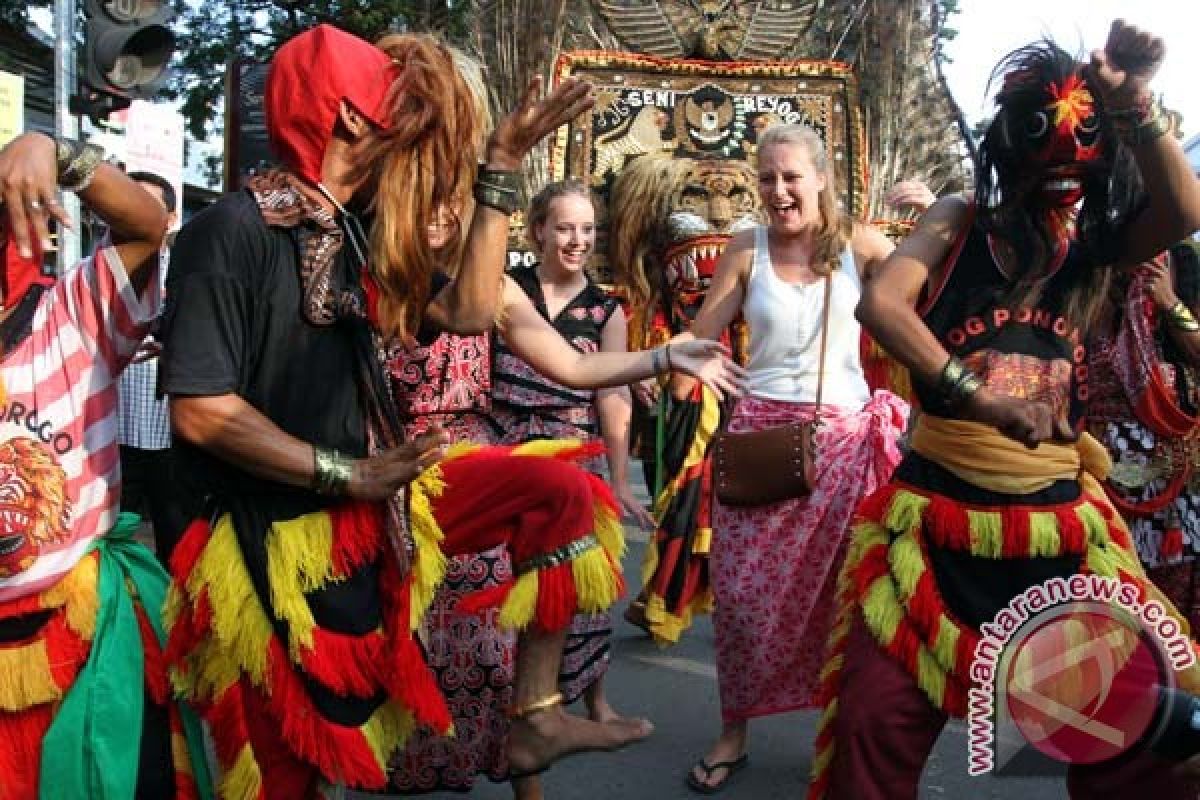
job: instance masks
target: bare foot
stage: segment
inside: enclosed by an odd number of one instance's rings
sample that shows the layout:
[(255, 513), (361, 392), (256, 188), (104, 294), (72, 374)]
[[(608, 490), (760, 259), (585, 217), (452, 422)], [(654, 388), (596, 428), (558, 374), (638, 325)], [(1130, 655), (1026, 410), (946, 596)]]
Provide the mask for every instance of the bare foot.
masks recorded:
[(512, 721), (508, 747), (510, 769), (518, 776), (542, 771), (562, 757), (578, 752), (602, 750), (612, 751), (648, 737), (653, 732), (653, 725), (647, 721), (618, 719), (604, 722), (598, 722), (570, 715), (558, 706), (533, 712), (526, 716)]
[(643, 718), (627, 718), (622, 716), (610, 705), (606, 699), (602, 698), (585, 698), (588, 709), (588, 718), (597, 723), (607, 723), (622, 722), (643, 723), (648, 726), (652, 727), (652, 723)]

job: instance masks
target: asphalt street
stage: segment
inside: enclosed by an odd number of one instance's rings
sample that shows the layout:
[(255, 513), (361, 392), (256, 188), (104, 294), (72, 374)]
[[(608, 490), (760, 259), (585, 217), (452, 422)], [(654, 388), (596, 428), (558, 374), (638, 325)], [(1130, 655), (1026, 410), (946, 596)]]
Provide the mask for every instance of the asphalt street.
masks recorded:
[[(609, 697), (619, 712), (645, 716), (654, 722), (657, 730), (648, 740), (618, 753), (579, 755), (560, 763), (543, 776), (546, 800), (608, 800), (613, 797), (634, 800), (683, 800), (700, 797), (685, 786), (683, 777), (691, 764), (704, 754), (719, 730), (719, 713), (711, 620), (702, 617), (677, 646), (663, 650), (618, 616), (613, 642), (613, 662), (606, 680)], [(765, 718), (751, 723), (750, 765), (732, 779), (720, 796), (732, 800), (800, 800), (807, 782), (818, 713), (801, 712)], [(943, 734), (923, 777), (920, 800), (1048, 800), (1066, 797), (1059, 765), (1027, 757), (1018, 768), (1025, 775), (972, 777), (966, 773), (966, 733), (961, 723), (952, 722)], [(624, 566), (632, 588), (636, 583), (647, 533), (628, 529), (629, 551)], [(482, 782), (469, 795), (482, 800), (506, 800), (512, 796), (508, 785)], [(450, 800), (463, 794), (435, 793), (423, 797)], [(369, 795), (349, 795), (364, 800)]]

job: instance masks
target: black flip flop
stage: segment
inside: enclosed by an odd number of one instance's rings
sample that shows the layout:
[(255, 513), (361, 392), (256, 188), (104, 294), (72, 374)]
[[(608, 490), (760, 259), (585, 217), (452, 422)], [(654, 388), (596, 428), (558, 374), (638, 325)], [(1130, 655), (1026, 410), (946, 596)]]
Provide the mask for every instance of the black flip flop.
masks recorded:
[[(748, 754), (744, 753), (737, 759), (715, 763), (710, 765), (703, 759), (697, 762), (688, 772), (686, 776), (686, 783), (690, 789), (699, 793), (709, 795), (718, 793), (724, 790), (733, 776), (748, 765)], [(707, 781), (717, 770), (726, 769), (725, 779), (714, 785), (696, 779), (694, 772), (698, 769), (703, 772), (703, 781)]]

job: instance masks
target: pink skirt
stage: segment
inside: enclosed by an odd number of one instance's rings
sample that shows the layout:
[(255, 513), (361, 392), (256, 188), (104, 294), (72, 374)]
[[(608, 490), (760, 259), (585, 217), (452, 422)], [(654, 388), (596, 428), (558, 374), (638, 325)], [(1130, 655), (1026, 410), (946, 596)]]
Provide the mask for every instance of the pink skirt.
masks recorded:
[[(890, 393), (878, 390), (861, 411), (824, 406), (817, 440), (817, 471), (814, 492), (808, 497), (752, 508), (728, 507), (714, 501), (711, 569), (715, 599), (716, 658), (723, 720), (729, 722), (816, 706), (819, 676), (834, 615), (835, 586), (847, 546), (851, 518), (861, 499), (888, 481), (902, 455), (897, 444), (908, 418), (908, 404)], [(728, 428), (733, 432), (754, 431), (812, 418), (814, 406), (748, 396), (739, 401)]]

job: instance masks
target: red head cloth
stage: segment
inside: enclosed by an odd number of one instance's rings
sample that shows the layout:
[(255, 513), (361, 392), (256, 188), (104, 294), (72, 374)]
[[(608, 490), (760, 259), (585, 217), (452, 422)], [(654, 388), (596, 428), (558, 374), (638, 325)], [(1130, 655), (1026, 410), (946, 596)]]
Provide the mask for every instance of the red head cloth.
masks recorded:
[(276, 154), (285, 166), (310, 183), (318, 184), (324, 155), (332, 136), (340, 102), (343, 98), (380, 128), (389, 127), (385, 101), (399, 70), (387, 54), (364, 40), (324, 23), (299, 35), (284, 44), (272, 60), (265, 89), (264, 99), (269, 139)]
[(3, 272), (0, 277), (3, 307), (11, 308), (17, 305), (33, 285), (51, 286), (54, 282), (54, 276), (43, 274), (41, 267), (43, 256), (40, 244), (30, 230), (34, 256), (27, 260), (19, 254), (16, 244), (9, 235), (7, 218), (0, 222), (0, 251), (3, 255)]

